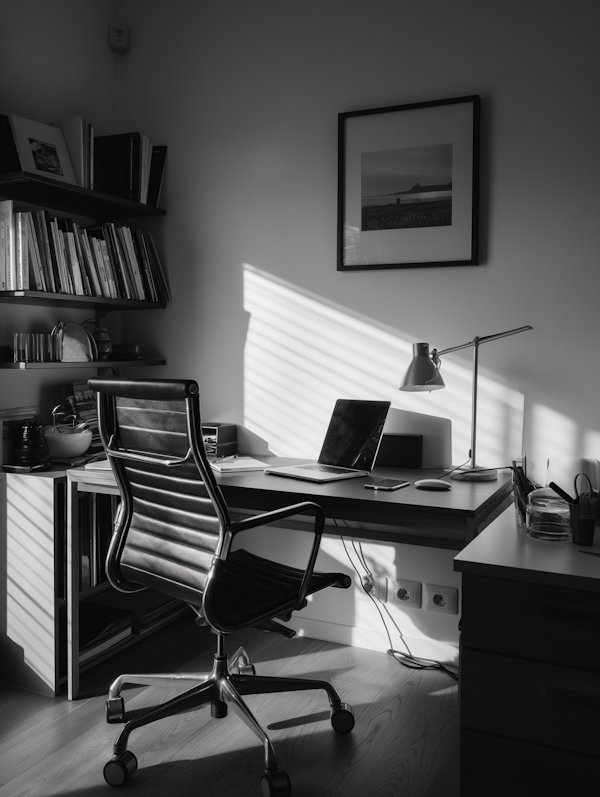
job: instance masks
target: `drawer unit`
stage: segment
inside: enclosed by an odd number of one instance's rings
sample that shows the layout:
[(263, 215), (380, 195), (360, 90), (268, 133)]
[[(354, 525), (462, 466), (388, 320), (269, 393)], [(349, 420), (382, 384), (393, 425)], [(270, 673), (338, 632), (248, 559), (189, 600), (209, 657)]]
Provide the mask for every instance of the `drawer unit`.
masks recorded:
[(463, 602), (461, 625), (462, 642), (466, 647), (535, 659), (541, 661), (562, 663), (600, 672), (600, 595), (572, 589), (464, 574), (463, 579), (463, 595), (466, 591), (470, 599)]
[(584, 556), (573, 544), (539, 543), (515, 526), (512, 510), (494, 522), (455, 558), (455, 569), (462, 571), (462, 614), (460, 624), (460, 797), (524, 797), (596, 793), (600, 779), (600, 568), (597, 557)]

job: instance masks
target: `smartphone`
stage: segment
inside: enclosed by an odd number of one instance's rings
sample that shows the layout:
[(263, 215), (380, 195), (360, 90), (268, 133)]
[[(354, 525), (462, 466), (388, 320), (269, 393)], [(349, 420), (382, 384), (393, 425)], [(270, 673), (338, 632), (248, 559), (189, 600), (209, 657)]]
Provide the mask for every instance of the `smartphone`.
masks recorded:
[(391, 491), (399, 489), (407, 486), (411, 483), (406, 480), (387, 478), (382, 478), (378, 479), (373, 479), (372, 481), (365, 483), (364, 487), (369, 489)]

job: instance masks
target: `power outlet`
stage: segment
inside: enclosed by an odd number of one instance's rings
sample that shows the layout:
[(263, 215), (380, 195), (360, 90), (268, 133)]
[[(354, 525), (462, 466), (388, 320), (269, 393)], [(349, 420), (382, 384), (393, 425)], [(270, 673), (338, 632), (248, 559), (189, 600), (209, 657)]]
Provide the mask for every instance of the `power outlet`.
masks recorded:
[(391, 592), (390, 599), (393, 603), (414, 608), (421, 608), (421, 595), (422, 587), (421, 583), (402, 579), (391, 582)]
[[(382, 602), (387, 602), (387, 578), (374, 576), (370, 577), (365, 575), (359, 585), (360, 590), (365, 593)], [(370, 591), (368, 588), (370, 584), (371, 586)]]
[(424, 607), (426, 610), (449, 614), (458, 614), (458, 590), (452, 587), (448, 587), (430, 584), (424, 584)]

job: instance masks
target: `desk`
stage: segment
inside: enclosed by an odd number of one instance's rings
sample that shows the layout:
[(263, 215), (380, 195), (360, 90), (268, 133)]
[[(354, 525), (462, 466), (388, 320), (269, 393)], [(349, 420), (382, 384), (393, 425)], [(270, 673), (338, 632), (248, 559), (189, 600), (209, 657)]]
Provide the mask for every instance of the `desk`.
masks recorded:
[[(425, 475), (432, 477), (443, 475), (442, 471), (430, 470), (426, 471), (380, 468), (373, 475), (409, 479), (411, 486), (388, 494), (364, 489), (366, 477), (334, 482), (324, 485), (265, 474), (261, 471), (215, 475), (228, 504), (237, 514), (264, 511), (308, 500), (321, 504), (328, 519), (326, 533), (338, 534), (343, 530), (344, 536), (388, 542), (403, 543), (459, 550), (488, 525), (511, 501), (511, 480), (509, 474), (501, 474), (495, 482), (475, 482), (453, 481), (451, 491), (439, 492), (417, 490), (412, 483)], [(77, 696), (79, 677), (78, 654), (78, 600), (73, 597), (79, 595), (77, 491), (118, 493), (111, 474), (82, 469), (68, 470), (67, 517), (68, 667), (69, 697)], [(265, 462), (284, 465), (303, 461), (284, 458), (260, 457)], [(333, 519), (344, 522), (341, 529), (333, 524)]]
[[(600, 766), (600, 729), (598, 723), (600, 695), (600, 558), (580, 553), (575, 544), (532, 540), (515, 522), (515, 512), (510, 508), (455, 557), (455, 569), (462, 573), (462, 609), (460, 651), (460, 797), (487, 795), (555, 795), (595, 793)], [(595, 545), (587, 549), (600, 553), (600, 529), (596, 530)]]

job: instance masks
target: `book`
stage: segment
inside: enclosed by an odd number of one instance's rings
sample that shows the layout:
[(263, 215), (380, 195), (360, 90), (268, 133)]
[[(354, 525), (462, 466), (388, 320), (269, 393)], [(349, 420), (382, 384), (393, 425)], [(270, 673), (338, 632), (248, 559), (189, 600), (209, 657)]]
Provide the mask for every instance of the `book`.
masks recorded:
[(12, 228), (13, 222), (12, 218), (13, 212), (12, 200), (0, 200), (0, 291), (9, 290), (7, 283), (10, 268)]
[(26, 212), (28, 244), (28, 257), (32, 275), (37, 291), (46, 291), (45, 277), (43, 272), (39, 247), (32, 214), (31, 212)]
[(45, 290), (49, 292), (55, 293), (56, 291), (47, 231), (45, 219), (43, 211), (36, 211), (31, 214), (35, 230), (42, 271), (44, 276)]
[(111, 606), (106, 606), (91, 600), (81, 601), (80, 607), (79, 630), (79, 661), (83, 663), (132, 635), (132, 617), (131, 612)]
[(27, 218), (25, 212), (16, 211), (15, 215), (16, 279), (16, 290), (29, 290), (29, 266)]
[(105, 591), (93, 598), (96, 603), (130, 612), (132, 617), (132, 629), (134, 634), (140, 634), (149, 630), (155, 625), (168, 619), (172, 619), (179, 614), (190, 610), (186, 603), (150, 589), (146, 589), (140, 592), (130, 593), (119, 593), (114, 590)]
[(120, 197), (131, 201), (140, 202), (142, 150), (142, 136), (137, 132), (99, 136), (94, 137), (94, 190), (111, 195)]
[(249, 456), (241, 456), (233, 455), (229, 457), (215, 459), (210, 462), (212, 468), (219, 473), (229, 473), (264, 470), (268, 464)]
[(38, 210), (35, 214), (38, 220), (38, 224), (46, 255), (46, 261), (50, 285), (52, 292), (57, 293), (62, 292), (58, 263), (50, 217), (47, 210)]
[(153, 207), (158, 207), (162, 190), (167, 152), (167, 146), (161, 145), (153, 145), (152, 150), (147, 199), (147, 204)]

